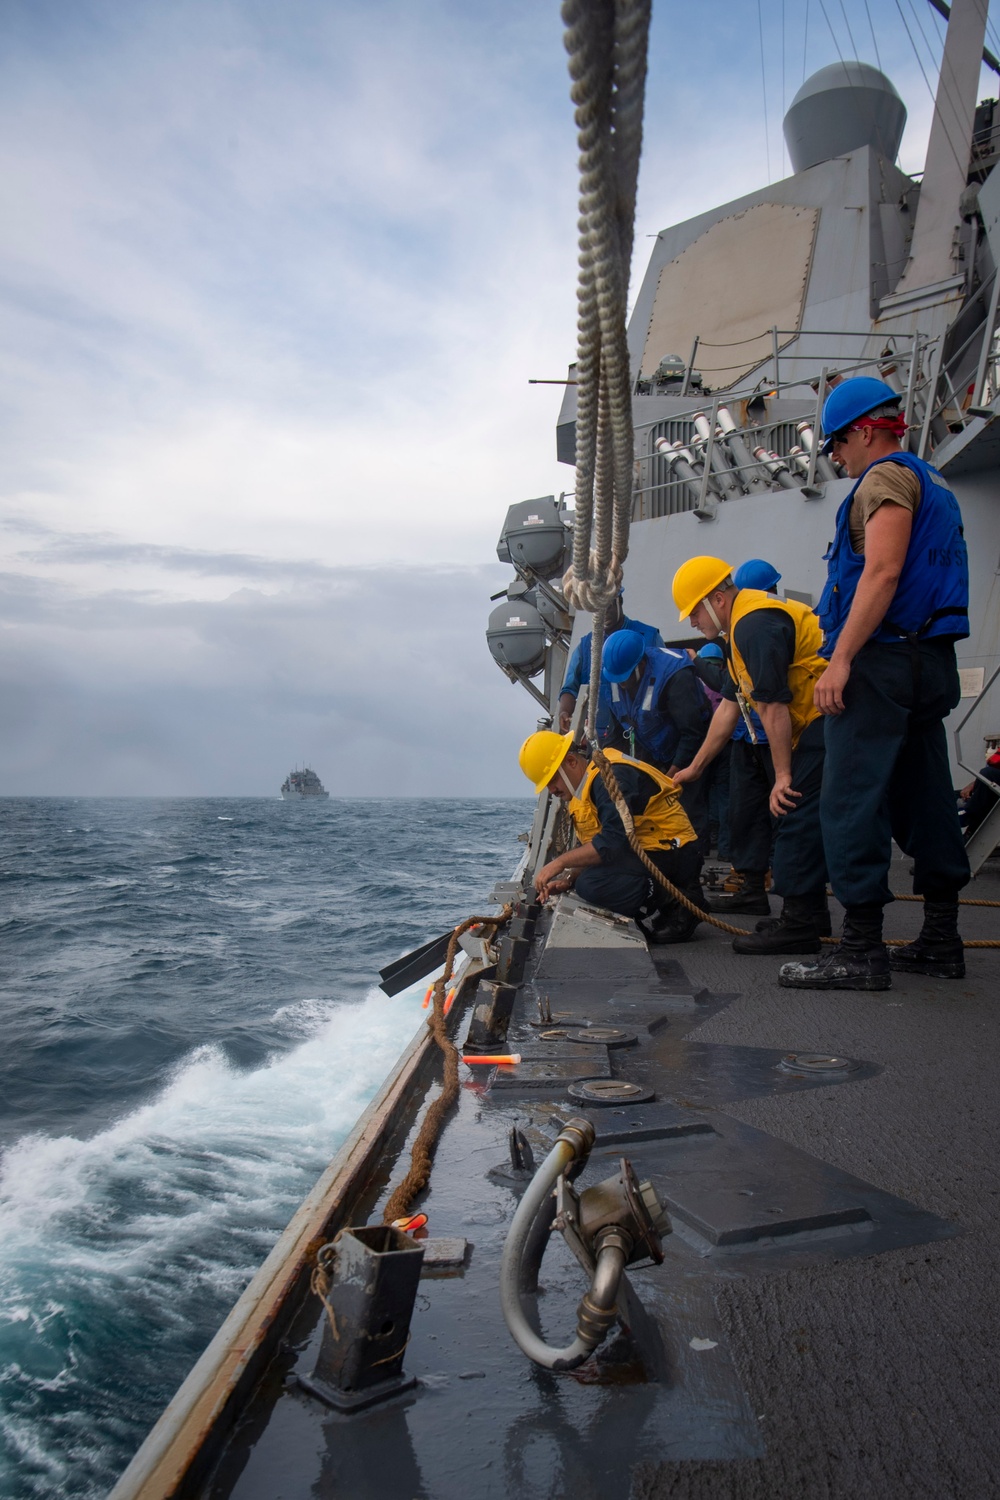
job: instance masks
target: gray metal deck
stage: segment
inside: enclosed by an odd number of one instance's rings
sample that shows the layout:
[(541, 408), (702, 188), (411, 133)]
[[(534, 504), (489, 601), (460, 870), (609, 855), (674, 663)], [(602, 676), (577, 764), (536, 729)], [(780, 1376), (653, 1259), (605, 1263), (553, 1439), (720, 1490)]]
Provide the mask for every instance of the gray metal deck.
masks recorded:
[[(995, 1300), (998, 1209), (996, 952), (970, 950), (965, 982), (896, 978), (891, 992), (827, 996), (778, 987), (778, 960), (737, 958), (724, 935), (703, 927), (694, 943), (658, 952), (655, 973), (641, 949), (599, 940), (596, 947), (553, 944), (521, 992), (516, 1044), (573, 1071), (565, 1042), (537, 1042), (536, 995), (587, 1020), (610, 1019), (639, 1037), (633, 1049), (584, 1048), (595, 1067), (654, 1085), (657, 1104), (591, 1112), (600, 1134), (585, 1181), (607, 1176), (624, 1153), (671, 1204), (676, 1228), (663, 1266), (629, 1273), (652, 1320), (640, 1344), (656, 1379), (643, 1379), (633, 1359), (554, 1377), (527, 1364), (502, 1326), (496, 1290), (498, 1260), (516, 1200), (511, 1186), (486, 1174), (506, 1156), (506, 1134), (515, 1120), (539, 1150), (577, 1106), (567, 1099), (565, 1079), (494, 1088), (470, 1080), (443, 1138), (426, 1202), (432, 1235), (463, 1235), (472, 1245), (463, 1271), (424, 1277), (405, 1364), (420, 1380), (416, 1391), (355, 1417), (337, 1416), (300, 1391), (291, 1376), (313, 1366), (321, 1326), (314, 1303), (306, 1308), (242, 1422), (206, 1495), (252, 1500), (314, 1496), (443, 1500), (462, 1495), (616, 1497), (981, 1496), (1000, 1493), (1000, 1434), (992, 1415), (1000, 1326)], [(542, 1320), (554, 1340), (568, 1334), (582, 1283), (579, 1270), (555, 1241), (543, 1266)], [(788, 1051), (836, 1053), (860, 1065), (828, 1080), (791, 1075), (776, 1066)], [(964, 908), (966, 937), (1000, 934), (997, 910)], [(886, 928), (903, 937), (917, 931), (920, 906), (897, 903)], [(391, 1161), (358, 1205), (357, 1220), (376, 1219)], [(984, 873), (967, 894), (1000, 900), (1000, 877)]]

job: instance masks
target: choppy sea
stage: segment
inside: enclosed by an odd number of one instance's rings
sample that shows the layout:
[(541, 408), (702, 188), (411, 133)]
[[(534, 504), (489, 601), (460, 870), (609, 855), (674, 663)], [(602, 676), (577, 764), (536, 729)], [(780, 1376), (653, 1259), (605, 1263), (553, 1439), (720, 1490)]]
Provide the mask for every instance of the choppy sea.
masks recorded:
[(331, 801), (317, 807), (262, 799), (0, 799), (0, 1493), (7, 1499), (103, 1497), (423, 1018), (424, 984), (389, 1001), (376, 987), (377, 969), (476, 910), (517, 861), (531, 803), (514, 800)]

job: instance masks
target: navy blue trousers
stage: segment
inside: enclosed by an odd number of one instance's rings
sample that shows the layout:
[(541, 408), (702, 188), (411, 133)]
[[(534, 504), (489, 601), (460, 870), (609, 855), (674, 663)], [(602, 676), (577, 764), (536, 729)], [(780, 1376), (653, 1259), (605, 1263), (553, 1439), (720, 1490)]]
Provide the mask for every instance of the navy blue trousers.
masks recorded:
[(774, 776), (769, 745), (756, 746), (745, 740), (731, 741), (729, 816), (729, 859), (737, 872), (764, 874), (770, 868), (774, 827), (769, 808), (769, 798)]
[[(657, 883), (630, 849), (623, 857), (610, 864), (585, 868), (576, 879), (574, 889), (583, 901), (634, 918), (641, 909), (658, 903), (661, 895), (666, 899), (666, 891)], [(678, 849), (650, 851), (652, 861), (672, 883), (700, 904), (701, 894), (699, 880), (701, 857), (695, 840)]]
[(856, 656), (844, 693), (845, 711), (826, 719), (826, 762), (821, 801), (821, 819), (832, 892), (843, 905), (883, 905), (892, 900), (888, 879), (892, 838), (914, 862), (913, 892), (935, 899), (948, 899), (969, 881), (970, 871), (957, 814), (943, 720), (959, 701), (960, 689), (953, 643), (933, 638), (916, 646), (870, 642)]
[(716, 830), (715, 842), (720, 860), (730, 860), (730, 797), (732, 741), (731, 741), (709, 765), (702, 779), (706, 782), (709, 807), (710, 827)]
[(820, 796), (824, 771), (824, 724), (819, 717), (806, 727), (793, 751), (791, 761), (792, 789), (800, 794), (794, 810), (777, 819), (771, 866), (773, 890), (784, 898), (822, 895), (826, 890), (827, 874), (820, 817)]

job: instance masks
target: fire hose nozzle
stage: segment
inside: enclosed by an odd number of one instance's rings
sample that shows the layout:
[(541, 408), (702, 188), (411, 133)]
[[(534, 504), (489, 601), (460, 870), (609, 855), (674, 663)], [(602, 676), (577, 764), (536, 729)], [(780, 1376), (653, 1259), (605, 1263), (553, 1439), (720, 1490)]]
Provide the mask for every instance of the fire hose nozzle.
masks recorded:
[(556, 1140), (572, 1147), (575, 1161), (586, 1161), (593, 1147), (596, 1137), (594, 1126), (584, 1117), (575, 1117), (565, 1123)]

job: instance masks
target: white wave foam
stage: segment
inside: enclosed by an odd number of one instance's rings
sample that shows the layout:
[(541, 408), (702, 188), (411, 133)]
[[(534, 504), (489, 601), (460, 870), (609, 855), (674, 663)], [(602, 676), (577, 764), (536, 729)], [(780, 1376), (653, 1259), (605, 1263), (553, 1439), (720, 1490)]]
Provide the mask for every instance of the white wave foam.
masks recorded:
[[(124, 1460), (121, 1405), (113, 1423), (98, 1390), (119, 1358), (129, 1400), (135, 1393), (133, 1445), (153, 1403), (162, 1405), (337, 1147), (423, 1019), (415, 989), (391, 1000), (374, 990), (356, 1005), (304, 1000), (275, 1014), (305, 1031), (305, 1040), (251, 1073), (237, 1070), (216, 1047), (202, 1047), (181, 1065), (155, 1099), (89, 1139), (35, 1135), (20, 1139), (0, 1159), (0, 1435), (16, 1470), (35, 1474), (24, 1494), (47, 1494), (71, 1454), (90, 1473), (95, 1495)], [(166, 1378), (159, 1361), (150, 1370), (144, 1351), (150, 1347), (175, 1350), (167, 1389), (150, 1389), (149, 1380)], [(62, 1396), (59, 1422), (42, 1418), (54, 1389)], [(136, 1371), (130, 1375), (125, 1351), (134, 1343)]]
[[(331, 1156), (417, 1026), (422, 1013), (403, 997), (393, 1001), (374, 991), (361, 1004), (332, 1006), (312, 999), (279, 1010), (308, 1029), (308, 1040), (253, 1072), (239, 1072), (217, 1048), (201, 1047), (182, 1065), (156, 1099), (92, 1138), (27, 1136), (8, 1149), (0, 1162), (0, 1288), (11, 1253), (48, 1244), (60, 1220), (85, 1205), (97, 1208), (114, 1188), (134, 1186), (163, 1201), (164, 1230), (183, 1206), (185, 1239), (192, 1214), (214, 1221), (224, 1217), (233, 1196), (250, 1204), (286, 1180), (289, 1168), (307, 1171)], [(101, 1246), (97, 1260), (110, 1255), (135, 1271), (153, 1248), (129, 1237), (127, 1244)], [(153, 1232), (155, 1221), (143, 1216), (142, 1227)], [(161, 1258), (166, 1247), (159, 1238), (154, 1254)]]

